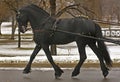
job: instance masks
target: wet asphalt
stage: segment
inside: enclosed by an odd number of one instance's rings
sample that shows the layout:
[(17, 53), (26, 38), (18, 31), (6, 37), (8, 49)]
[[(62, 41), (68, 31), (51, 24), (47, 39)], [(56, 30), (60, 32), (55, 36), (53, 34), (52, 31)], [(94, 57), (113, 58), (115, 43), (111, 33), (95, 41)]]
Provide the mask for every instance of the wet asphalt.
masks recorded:
[(60, 78), (59, 79), (55, 79), (54, 75), (54, 71), (52, 70), (31, 70), (33, 71), (29, 74), (24, 74), (23, 75), (22, 70), (12, 69), (0, 69), (0, 82), (120, 82), (120, 68), (112, 68), (109, 72), (109, 76), (108, 74), (107, 78), (104, 78), (102, 75), (102, 73), (100, 69), (98, 68), (82, 68), (80, 74), (76, 77), (72, 78), (71, 75), (71, 74), (73, 70), (74, 69), (64, 69), (63, 68), (64, 72)]

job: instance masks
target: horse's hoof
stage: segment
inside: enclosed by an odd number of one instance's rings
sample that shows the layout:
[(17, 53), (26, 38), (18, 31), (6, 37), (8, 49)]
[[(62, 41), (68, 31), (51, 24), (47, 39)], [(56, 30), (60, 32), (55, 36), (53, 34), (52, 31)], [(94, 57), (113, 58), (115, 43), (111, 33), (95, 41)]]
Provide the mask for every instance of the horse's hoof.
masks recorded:
[(109, 73), (108, 71), (107, 71), (103, 73), (104, 78), (106, 78)]
[(61, 75), (59, 75), (55, 74), (55, 79), (59, 79)]
[(23, 70), (23, 74), (27, 74), (31, 72), (30, 70)]
[(55, 78), (58, 79), (62, 74), (63, 73), (64, 73), (62, 70), (61, 71), (57, 73), (56, 71), (55, 76)]
[(62, 74), (63, 73), (59, 74), (56, 74), (55, 72), (55, 79), (59, 79)]
[(72, 74), (72, 78), (73, 77), (77, 76), (80, 72), (73, 72)]

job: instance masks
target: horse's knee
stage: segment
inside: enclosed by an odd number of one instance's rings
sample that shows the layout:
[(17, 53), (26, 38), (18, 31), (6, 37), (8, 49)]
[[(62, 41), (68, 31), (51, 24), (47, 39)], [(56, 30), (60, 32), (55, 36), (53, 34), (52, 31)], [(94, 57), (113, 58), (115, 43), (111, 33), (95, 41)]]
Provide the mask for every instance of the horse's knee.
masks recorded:
[(81, 61), (85, 61), (87, 58), (87, 56), (85, 55), (81, 56), (80, 59)]

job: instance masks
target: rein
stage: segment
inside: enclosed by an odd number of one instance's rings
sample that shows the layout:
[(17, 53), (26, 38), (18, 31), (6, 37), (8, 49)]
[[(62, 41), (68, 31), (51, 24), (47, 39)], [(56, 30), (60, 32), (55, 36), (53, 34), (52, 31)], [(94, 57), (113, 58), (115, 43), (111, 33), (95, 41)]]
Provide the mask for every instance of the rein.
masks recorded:
[(49, 29), (53, 31), (65, 33), (77, 36), (79, 36), (92, 39), (104, 41), (117, 44), (120, 45), (120, 41), (118, 40), (109, 39), (104, 37), (100, 38), (98, 38), (91, 36), (86, 35), (79, 33), (75, 33), (71, 32), (58, 29)]

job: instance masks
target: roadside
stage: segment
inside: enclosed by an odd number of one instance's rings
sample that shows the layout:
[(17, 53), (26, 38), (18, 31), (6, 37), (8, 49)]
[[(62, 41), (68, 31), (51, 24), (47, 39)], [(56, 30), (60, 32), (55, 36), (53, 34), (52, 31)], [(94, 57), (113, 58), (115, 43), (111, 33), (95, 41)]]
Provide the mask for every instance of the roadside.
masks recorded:
[[(8, 62), (4, 63), (0, 62), (0, 69), (1, 67), (4, 68), (12, 68), (10, 67), (17, 68), (24, 68), (27, 64), (27, 62), (16, 62), (6, 63)], [(32, 68), (50, 68), (53, 66), (49, 65), (51, 64), (47, 62), (43, 62), (35, 63), (35, 62), (32, 64)], [(77, 62), (72, 63), (68, 62), (60, 63), (54, 62), (58, 64), (56, 65), (59, 65), (59, 67), (66, 68), (74, 68), (77, 64)], [(100, 67), (99, 63), (92, 63), (88, 62), (90, 63), (84, 63), (82, 67), (83, 68), (100, 68)], [(109, 69), (114, 68), (120, 68), (120, 63), (113, 63), (113, 67), (112, 67)]]

